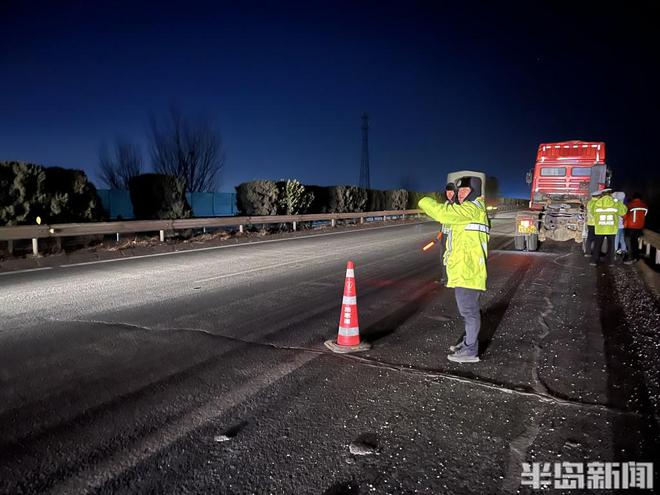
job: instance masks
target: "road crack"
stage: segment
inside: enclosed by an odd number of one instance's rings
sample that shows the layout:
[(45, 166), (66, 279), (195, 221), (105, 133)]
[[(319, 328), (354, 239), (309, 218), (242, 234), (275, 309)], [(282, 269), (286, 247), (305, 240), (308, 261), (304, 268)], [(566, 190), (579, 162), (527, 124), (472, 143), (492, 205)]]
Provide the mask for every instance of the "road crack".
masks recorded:
[(588, 409), (619, 414), (646, 417), (650, 416), (632, 410), (624, 409), (608, 404), (581, 401), (555, 396), (551, 392), (539, 391), (527, 385), (506, 384), (487, 378), (475, 376), (465, 376), (436, 369), (390, 362), (355, 354), (337, 354), (327, 351), (320, 343), (318, 348), (299, 346), (282, 345), (271, 342), (265, 342), (250, 340), (224, 335), (200, 328), (178, 327), (159, 328), (124, 322), (84, 319), (47, 319), (61, 323), (82, 323), (123, 327), (141, 331), (170, 333), (177, 332), (197, 333), (211, 338), (225, 340), (239, 344), (259, 346), (281, 351), (307, 353), (322, 355), (339, 360), (345, 360), (362, 365), (432, 379), (444, 379), (481, 388), (486, 390), (535, 399), (543, 403), (581, 409)]

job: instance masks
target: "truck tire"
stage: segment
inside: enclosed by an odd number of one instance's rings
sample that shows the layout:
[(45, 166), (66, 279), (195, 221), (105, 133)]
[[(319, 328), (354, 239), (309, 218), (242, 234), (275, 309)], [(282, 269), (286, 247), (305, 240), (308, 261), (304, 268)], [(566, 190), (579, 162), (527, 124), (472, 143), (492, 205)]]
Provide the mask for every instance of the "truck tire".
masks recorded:
[(538, 248), (538, 234), (530, 234), (526, 236), (527, 251), (536, 251)]
[(515, 235), (514, 238), (514, 246), (516, 250), (523, 251), (525, 248), (525, 236), (521, 235)]

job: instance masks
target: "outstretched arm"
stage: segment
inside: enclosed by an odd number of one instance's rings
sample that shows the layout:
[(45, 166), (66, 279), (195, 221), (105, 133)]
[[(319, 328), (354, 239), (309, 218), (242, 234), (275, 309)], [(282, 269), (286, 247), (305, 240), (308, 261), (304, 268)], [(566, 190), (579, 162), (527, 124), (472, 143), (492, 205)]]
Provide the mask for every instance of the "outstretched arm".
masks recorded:
[(440, 203), (429, 197), (425, 197), (420, 200), (418, 204), (419, 208), (423, 210), (428, 216), (440, 223), (447, 225), (466, 224), (474, 221), (478, 216), (478, 206), (471, 202), (467, 202), (460, 204)]

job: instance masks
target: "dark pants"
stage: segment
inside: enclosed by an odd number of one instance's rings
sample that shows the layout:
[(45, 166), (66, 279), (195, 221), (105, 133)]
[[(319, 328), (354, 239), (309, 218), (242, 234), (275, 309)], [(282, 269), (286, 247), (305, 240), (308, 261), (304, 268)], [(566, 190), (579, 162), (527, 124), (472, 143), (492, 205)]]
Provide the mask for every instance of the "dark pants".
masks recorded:
[(598, 263), (602, 248), (603, 243), (606, 237), (607, 239), (607, 248), (606, 259), (608, 264), (612, 264), (614, 260), (614, 256), (615, 250), (614, 248), (615, 234), (610, 235), (595, 235), (595, 240), (592, 252), (592, 262)]
[(592, 254), (593, 244), (595, 241), (595, 233), (594, 226), (591, 225), (587, 226), (587, 230), (588, 228), (587, 235), (585, 251), (585, 254)]
[(642, 234), (642, 229), (626, 229), (625, 233), (628, 244), (629, 250), (628, 249), (630, 259), (637, 260), (640, 258), (639, 239)]
[(481, 320), (479, 299), (481, 294), (479, 290), (465, 288), (459, 287), (455, 287), (455, 296), (459, 311), (465, 323), (465, 337), (463, 342), (464, 348), (470, 356), (478, 356), (478, 338)]

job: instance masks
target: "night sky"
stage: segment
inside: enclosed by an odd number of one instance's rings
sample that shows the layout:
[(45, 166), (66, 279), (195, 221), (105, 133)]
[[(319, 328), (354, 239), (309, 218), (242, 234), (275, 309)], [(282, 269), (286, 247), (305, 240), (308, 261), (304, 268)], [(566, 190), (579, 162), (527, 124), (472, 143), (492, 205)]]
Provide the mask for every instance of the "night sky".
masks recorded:
[(360, 164), (360, 114), (367, 111), (371, 120), (370, 145), (372, 187), (381, 188), (406, 187), (419, 190), (441, 189), (448, 171), (463, 168), (479, 169), (499, 178), (503, 193), (528, 196), (524, 174), (534, 163), (536, 148), (540, 142), (574, 139), (605, 141), (616, 181), (655, 172), (658, 140), (660, 15), (656, 2), (583, 3), (541, 2), (452, 5), (439, 2), (230, 2), (171, 2), (77, 1), (43, 2), (0, 0), (0, 160), (16, 160), (84, 169), (97, 184), (98, 147), (119, 137), (141, 143), (148, 163), (147, 135), (149, 115), (164, 115), (174, 104), (186, 114), (209, 116), (223, 137), (227, 160), (218, 190), (228, 191), (242, 181), (259, 178), (297, 178), (306, 184), (357, 184)]

